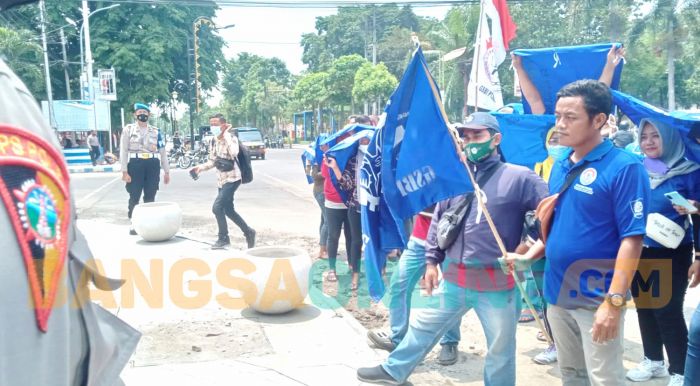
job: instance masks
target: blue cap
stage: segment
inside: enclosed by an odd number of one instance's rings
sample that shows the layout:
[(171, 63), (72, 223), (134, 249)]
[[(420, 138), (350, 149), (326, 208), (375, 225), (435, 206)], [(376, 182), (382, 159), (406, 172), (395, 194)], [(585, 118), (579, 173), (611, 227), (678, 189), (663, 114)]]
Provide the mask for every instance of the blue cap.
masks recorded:
[(146, 104), (140, 103), (135, 103), (134, 106), (134, 111), (141, 109), (143, 109), (149, 112), (150, 114), (150, 109)]

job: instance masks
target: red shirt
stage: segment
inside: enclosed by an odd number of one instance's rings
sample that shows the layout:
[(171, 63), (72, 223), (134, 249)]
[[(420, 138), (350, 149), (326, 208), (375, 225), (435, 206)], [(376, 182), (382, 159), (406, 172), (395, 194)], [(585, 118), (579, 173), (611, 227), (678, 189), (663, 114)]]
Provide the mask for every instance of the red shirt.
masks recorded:
[(326, 163), (327, 162), (322, 162), (321, 172), (325, 179), (323, 188), (324, 196), (327, 200), (336, 203), (344, 203), (341, 197), (335, 188), (331, 180), (330, 171)]
[(431, 217), (423, 214), (419, 214), (414, 225), (413, 230), (411, 236), (421, 240), (426, 240), (432, 219)]

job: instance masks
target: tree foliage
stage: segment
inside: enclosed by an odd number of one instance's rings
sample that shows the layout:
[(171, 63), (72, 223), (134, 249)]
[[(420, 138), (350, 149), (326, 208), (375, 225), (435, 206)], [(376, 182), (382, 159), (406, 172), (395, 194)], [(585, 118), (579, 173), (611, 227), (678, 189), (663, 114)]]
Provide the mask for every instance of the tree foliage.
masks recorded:
[(0, 55), (7, 63), (25, 83), (32, 90), (39, 92), (43, 92), (45, 88), (43, 66), (42, 47), (33, 40), (31, 33), (27, 30), (21, 30), (15, 31), (0, 27)]
[(369, 63), (365, 63), (356, 71), (354, 86), (352, 90), (352, 95), (356, 100), (368, 102), (376, 100), (386, 100), (391, 94), (396, 87), (398, 83), (397, 79), (389, 72), (386, 66), (382, 63), (375, 65)]

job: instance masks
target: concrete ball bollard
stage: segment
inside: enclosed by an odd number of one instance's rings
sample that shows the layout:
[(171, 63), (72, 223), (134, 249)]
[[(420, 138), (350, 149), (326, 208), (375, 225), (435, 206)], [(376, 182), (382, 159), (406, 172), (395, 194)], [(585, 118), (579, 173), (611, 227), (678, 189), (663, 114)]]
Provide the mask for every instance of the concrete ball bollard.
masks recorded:
[(152, 242), (158, 242), (170, 240), (179, 230), (182, 222), (182, 211), (179, 205), (174, 202), (152, 202), (137, 205), (134, 209), (132, 216), (132, 224), (137, 234), (147, 241)]

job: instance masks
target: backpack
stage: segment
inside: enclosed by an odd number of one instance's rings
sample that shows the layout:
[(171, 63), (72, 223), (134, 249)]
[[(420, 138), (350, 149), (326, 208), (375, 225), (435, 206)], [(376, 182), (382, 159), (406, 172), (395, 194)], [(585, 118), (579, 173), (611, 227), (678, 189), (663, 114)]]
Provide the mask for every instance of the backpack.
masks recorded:
[(251, 163), (251, 159), (249, 151), (246, 146), (239, 142), (239, 151), (236, 160), (240, 170), (241, 174), (241, 180), (242, 184), (250, 183), (253, 179), (253, 172)]

